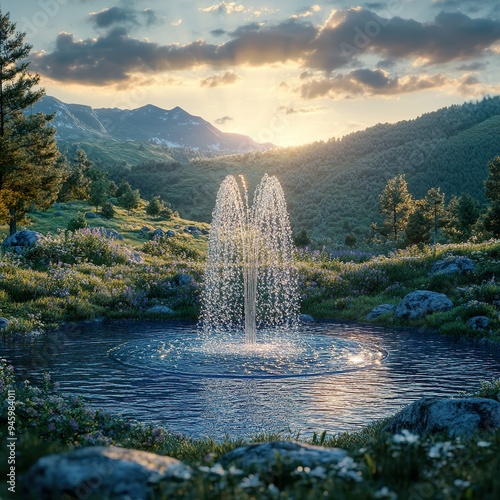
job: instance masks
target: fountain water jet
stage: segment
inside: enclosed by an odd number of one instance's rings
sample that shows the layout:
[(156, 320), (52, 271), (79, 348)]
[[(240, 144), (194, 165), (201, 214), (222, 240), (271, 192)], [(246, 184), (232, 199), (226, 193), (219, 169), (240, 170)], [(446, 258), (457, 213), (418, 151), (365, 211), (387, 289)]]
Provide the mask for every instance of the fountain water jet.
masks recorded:
[(247, 344), (255, 344), (257, 326), (277, 326), (288, 328), (296, 326), (298, 314), (298, 298), (296, 270), (293, 257), (294, 248), (291, 235), (291, 229), (283, 191), (276, 177), (265, 174), (255, 192), (253, 202), (250, 207), (247, 187), (242, 177), (240, 187), (235, 177), (229, 175), (223, 181), (218, 192), (211, 227), (202, 299), (201, 323), (206, 334), (234, 331), (243, 327)]

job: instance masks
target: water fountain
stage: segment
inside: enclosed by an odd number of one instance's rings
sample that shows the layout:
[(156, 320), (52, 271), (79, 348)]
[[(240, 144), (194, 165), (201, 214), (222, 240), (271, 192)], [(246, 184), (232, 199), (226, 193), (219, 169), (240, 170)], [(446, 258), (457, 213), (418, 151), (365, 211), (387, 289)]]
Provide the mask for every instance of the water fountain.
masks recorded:
[(292, 234), (283, 191), (277, 179), (266, 174), (255, 191), (253, 205), (249, 205), (248, 193), (244, 179), (240, 177), (243, 192), (233, 176), (227, 176), (221, 185), (218, 193), (211, 226), (203, 293), (201, 320), (205, 334), (234, 332), (244, 325), (245, 344), (256, 344), (257, 326), (291, 328), (296, 325), (298, 313), (298, 299), (296, 270), (294, 264)]
[(164, 338), (125, 344), (111, 350), (111, 357), (125, 364), (182, 376), (217, 378), (290, 378), (348, 372), (370, 367), (380, 362), (386, 355), (384, 351), (369, 343), (328, 335), (317, 335), (313, 327), (298, 326), (298, 283), (291, 229), (283, 191), (276, 177), (265, 174), (256, 190), (251, 204), (244, 179), (227, 176), (222, 183), (218, 192), (210, 232), (199, 328), (194, 335), (176, 334), (176, 328), (168, 329)]

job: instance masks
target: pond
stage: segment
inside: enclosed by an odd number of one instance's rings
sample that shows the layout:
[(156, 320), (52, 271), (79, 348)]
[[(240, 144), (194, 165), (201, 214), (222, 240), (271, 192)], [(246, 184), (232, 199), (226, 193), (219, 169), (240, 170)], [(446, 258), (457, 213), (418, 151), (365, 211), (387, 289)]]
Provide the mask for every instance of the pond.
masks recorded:
[(326, 431), (330, 434), (343, 431), (358, 430), (371, 421), (394, 414), (403, 406), (423, 396), (453, 396), (462, 390), (477, 390), (481, 381), (500, 376), (500, 350), (475, 343), (411, 330), (387, 329), (383, 327), (329, 322), (321, 322), (304, 328), (308, 335), (367, 345), (376, 358), (373, 363), (341, 369), (282, 377), (265, 377), (212, 376), (210, 372), (200, 376), (186, 376), (173, 370), (164, 370), (156, 364), (129, 362), (117, 354), (124, 346), (159, 342), (168, 343), (169, 339), (196, 336), (196, 325), (187, 323), (143, 322), (123, 322), (68, 325), (58, 333), (19, 337), (14, 341), (3, 338), (0, 354), (14, 365), (19, 378), (39, 382), (42, 371), (49, 370), (54, 380), (59, 382), (63, 392), (83, 395), (91, 406), (138, 420), (163, 425), (168, 429), (195, 437), (250, 437), (260, 432), (293, 432), (305, 436)]

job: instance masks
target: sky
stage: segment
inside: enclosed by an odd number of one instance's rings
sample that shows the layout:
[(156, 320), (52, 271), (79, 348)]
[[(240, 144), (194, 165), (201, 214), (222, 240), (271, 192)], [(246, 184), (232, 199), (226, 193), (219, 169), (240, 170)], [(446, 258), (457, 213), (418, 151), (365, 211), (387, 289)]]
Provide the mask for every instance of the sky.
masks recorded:
[(1, 0), (2, 13), (9, 12), (18, 29), (27, 33), (26, 41), (33, 45), (30, 69), (40, 73), (46, 93), (68, 103), (86, 104), (95, 107), (134, 109), (150, 103), (169, 110), (178, 105), (193, 115), (202, 117), (223, 131), (247, 134), (259, 142), (271, 142), (279, 146), (292, 146), (342, 136), (375, 124), (411, 119), (442, 107), (500, 94), (500, 3), (496, 0), (416, 0), (360, 1), (326, 0), (315, 4), (302, 0), (244, 0), (238, 1), (196, 0), (108, 0)]

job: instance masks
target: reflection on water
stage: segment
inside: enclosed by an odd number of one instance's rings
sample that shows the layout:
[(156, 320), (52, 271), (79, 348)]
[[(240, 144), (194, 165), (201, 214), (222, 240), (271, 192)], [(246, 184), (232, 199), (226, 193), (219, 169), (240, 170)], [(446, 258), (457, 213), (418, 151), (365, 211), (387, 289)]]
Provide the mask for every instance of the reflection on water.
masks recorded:
[(455, 395), (458, 390), (477, 390), (480, 381), (500, 376), (500, 351), (464, 341), (410, 331), (386, 330), (380, 327), (326, 323), (309, 326), (309, 332), (339, 335), (346, 339), (372, 343), (390, 354), (385, 361), (367, 370), (308, 378), (271, 379), (189, 378), (124, 365), (113, 360), (108, 354), (110, 350), (126, 342), (164, 338), (168, 341), (169, 332), (173, 329), (190, 334), (194, 325), (169, 325), (157, 322), (141, 323), (120, 322), (85, 326), (55, 334), (23, 338), (15, 343), (4, 339), (0, 354), (14, 364), (19, 378), (38, 381), (42, 371), (48, 369), (64, 391), (81, 394), (94, 406), (143, 421), (161, 423), (172, 430), (195, 436), (232, 436), (247, 437), (262, 431), (300, 431), (302, 435), (325, 430), (330, 433), (358, 429), (372, 420), (384, 417), (398, 411), (400, 407), (425, 395)]

